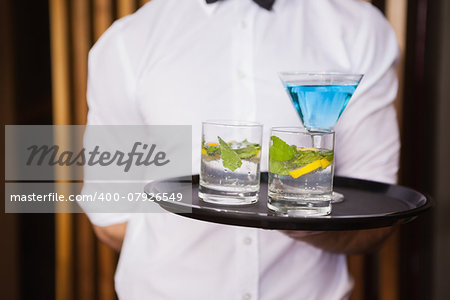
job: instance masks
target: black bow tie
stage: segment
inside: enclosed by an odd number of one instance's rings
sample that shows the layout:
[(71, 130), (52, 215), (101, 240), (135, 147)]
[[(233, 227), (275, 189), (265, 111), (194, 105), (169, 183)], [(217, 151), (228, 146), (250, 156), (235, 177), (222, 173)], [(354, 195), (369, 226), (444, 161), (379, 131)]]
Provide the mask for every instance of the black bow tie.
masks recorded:
[[(261, 7), (265, 9), (270, 11), (271, 10), (273, 5), (275, 1), (276, 0), (252, 0), (256, 3)], [(206, 3), (210, 4), (218, 1), (220, 0), (206, 0)]]

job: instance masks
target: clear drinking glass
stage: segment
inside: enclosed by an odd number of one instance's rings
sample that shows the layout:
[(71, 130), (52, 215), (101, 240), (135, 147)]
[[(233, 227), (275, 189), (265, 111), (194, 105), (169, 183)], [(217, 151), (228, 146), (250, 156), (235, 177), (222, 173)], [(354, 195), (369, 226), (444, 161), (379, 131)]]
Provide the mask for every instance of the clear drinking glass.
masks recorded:
[(202, 132), (201, 167), (199, 189), (199, 197), (204, 201), (212, 203), (228, 205), (243, 205), (257, 202), (259, 196), (260, 180), (260, 160), (262, 137), (262, 125), (257, 123), (237, 121), (208, 121), (202, 123)]
[(269, 209), (281, 214), (296, 216), (310, 216), (327, 215), (331, 213), (331, 204), (333, 188), (334, 162), (334, 131), (308, 131), (302, 128), (289, 127), (272, 128), (269, 152), (268, 205)]

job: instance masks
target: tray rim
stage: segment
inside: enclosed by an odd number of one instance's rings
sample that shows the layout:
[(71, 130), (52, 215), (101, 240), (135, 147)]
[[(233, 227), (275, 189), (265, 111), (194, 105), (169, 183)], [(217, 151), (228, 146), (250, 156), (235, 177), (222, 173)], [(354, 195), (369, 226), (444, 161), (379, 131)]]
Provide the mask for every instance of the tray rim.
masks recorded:
[[(414, 194), (423, 198), (423, 203), (417, 207), (403, 211), (395, 212), (382, 215), (342, 216), (307, 217), (265, 216), (254, 214), (242, 214), (234, 212), (226, 212), (220, 210), (230, 206), (213, 206), (202, 208), (185, 204), (184, 207), (191, 207), (192, 212), (179, 212), (180, 204), (176, 204), (171, 202), (157, 202), (161, 207), (167, 211), (174, 214), (193, 219), (221, 224), (236, 226), (252, 227), (262, 229), (328, 231), (370, 229), (391, 226), (397, 223), (406, 223), (412, 221), (420, 215), (434, 206), (434, 202), (429, 195), (418, 191), (406, 186), (343, 176), (335, 176), (334, 181), (340, 183), (336, 188), (346, 188), (340, 185), (343, 183), (349, 184), (353, 183), (369, 185), (381, 187), (388, 190), (403, 190)], [(149, 187), (159, 182), (170, 181), (185, 177), (177, 177), (164, 180), (153, 181), (145, 186), (144, 192), (148, 194)], [(192, 184), (198, 184), (198, 175), (192, 175)], [(267, 176), (267, 172), (261, 172), (261, 180)], [(240, 207), (233, 206), (233, 210)], [(258, 226), (254, 225), (258, 222)]]

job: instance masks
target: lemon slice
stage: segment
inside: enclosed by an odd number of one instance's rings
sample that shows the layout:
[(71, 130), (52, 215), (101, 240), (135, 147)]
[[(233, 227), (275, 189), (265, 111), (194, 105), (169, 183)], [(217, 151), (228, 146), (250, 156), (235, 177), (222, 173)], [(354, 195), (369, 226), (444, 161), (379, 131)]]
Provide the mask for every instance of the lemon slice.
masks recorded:
[(317, 160), (313, 162), (304, 166), (304, 167), (291, 171), (289, 173), (293, 178), (297, 178), (301, 176), (311, 172), (317, 169), (322, 167), (322, 160)]
[(324, 158), (320, 160), (321, 163), (321, 167), (324, 169), (328, 167), (331, 163), (330, 161), (329, 161), (325, 158)]
[(318, 152), (319, 150), (318, 148), (310, 147), (298, 147), (297, 150), (304, 151), (311, 151)]
[[(219, 144), (215, 143), (206, 143), (205, 146), (208, 147), (215, 146), (219, 146)], [(201, 152), (203, 154), (207, 154), (207, 150), (206, 149), (202, 147)]]

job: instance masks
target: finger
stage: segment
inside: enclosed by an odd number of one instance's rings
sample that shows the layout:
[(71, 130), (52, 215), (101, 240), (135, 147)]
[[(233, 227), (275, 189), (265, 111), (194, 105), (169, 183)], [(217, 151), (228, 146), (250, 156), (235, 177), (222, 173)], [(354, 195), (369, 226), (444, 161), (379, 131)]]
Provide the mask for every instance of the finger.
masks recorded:
[(298, 238), (300, 238), (314, 235), (322, 233), (324, 231), (305, 231), (287, 230), (281, 230), (281, 232), (291, 237)]

